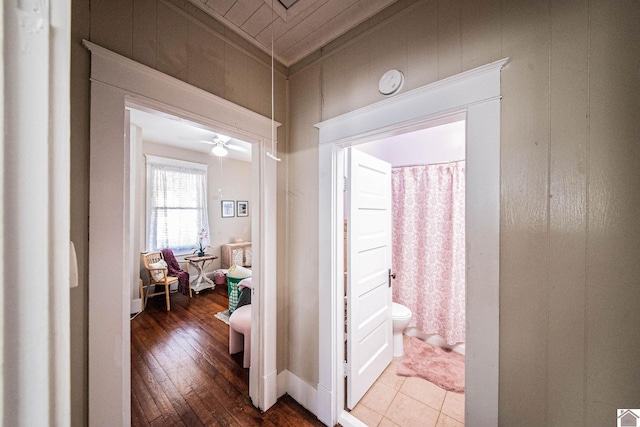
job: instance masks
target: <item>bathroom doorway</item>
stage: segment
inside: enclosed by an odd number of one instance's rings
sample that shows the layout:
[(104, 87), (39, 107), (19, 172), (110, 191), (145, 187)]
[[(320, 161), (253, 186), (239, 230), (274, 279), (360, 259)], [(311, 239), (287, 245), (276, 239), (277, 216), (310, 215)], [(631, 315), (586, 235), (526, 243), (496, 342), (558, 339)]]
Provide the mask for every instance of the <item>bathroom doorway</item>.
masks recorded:
[[(406, 329), (405, 340), (415, 336), (409, 344), (412, 351), (420, 346), (453, 349), (463, 354), (443, 353), (452, 355), (459, 376), (464, 374), (464, 172), (466, 123), (463, 116), (453, 116), (427, 125), (422, 129), (352, 146), (346, 150), (345, 158), (360, 157), (364, 154), (387, 163), (391, 171), (390, 195), (391, 199), (391, 251), (393, 280), (389, 279), (390, 288), (381, 282), (382, 292), (393, 290), (393, 301), (409, 307), (413, 313), (411, 327)], [(346, 406), (352, 409), (350, 414), (368, 425), (377, 425), (385, 422), (404, 427), (431, 420), (456, 425), (464, 424), (464, 394), (459, 393), (461, 377), (455, 385), (458, 392), (448, 391), (422, 378), (395, 375), (403, 357), (393, 358), (362, 396), (352, 396), (360, 390), (349, 383), (349, 377), (345, 380)], [(348, 242), (352, 232), (348, 219), (353, 208), (350, 204), (354, 184), (350, 178), (353, 161), (345, 161), (346, 181), (344, 202), (345, 220), (345, 295), (348, 308), (346, 330), (348, 340), (353, 338), (349, 331), (357, 331), (361, 325), (354, 325), (353, 308), (359, 304), (349, 293), (349, 285), (353, 280), (346, 266), (361, 268), (362, 259), (355, 263), (351, 262)], [(347, 340), (345, 350), (350, 377), (354, 371), (351, 367), (356, 359), (369, 360), (368, 356), (349, 357), (354, 353)], [(437, 268), (429, 269), (415, 260), (427, 258), (438, 261)], [(370, 270), (380, 270), (380, 276), (386, 275), (381, 261)], [(419, 204), (427, 209), (416, 208), (421, 194), (426, 199)], [(435, 302), (445, 298), (450, 299), (440, 306)], [(428, 298), (427, 289), (433, 293), (434, 298)], [(444, 315), (448, 322), (440, 322)], [(429, 233), (421, 233), (429, 227)]]
[(456, 115), (464, 115), (466, 119), (466, 284), (466, 309), (467, 329), (466, 338), (465, 417), (493, 426), (498, 423), (499, 290), (500, 180), (500, 70), (509, 61), (505, 58), (341, 115), (317, 124), (319, 131), (319, 304), (319, 341), (318, 418), (326, 424), (351, 425), (344, 409), (344, 319), (343, 222), (344, 148), (352, 145), (423, 128), (426, 123)]

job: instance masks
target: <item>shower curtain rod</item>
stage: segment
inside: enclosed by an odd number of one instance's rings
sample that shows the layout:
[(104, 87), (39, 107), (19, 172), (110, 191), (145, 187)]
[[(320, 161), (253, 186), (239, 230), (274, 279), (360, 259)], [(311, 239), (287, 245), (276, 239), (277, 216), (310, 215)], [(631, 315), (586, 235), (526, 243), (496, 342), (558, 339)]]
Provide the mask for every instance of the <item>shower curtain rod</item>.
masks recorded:
[(462, 160), (458, 160), (446, 162), (427, 163), (417, 164), (411, 164), (409, 165), (395, 166), (391, 168), (394, 169), (408, 167), (424, 166), (431, 165), (437, 165), (452, 164), (460, 162), (465, 161), (465, 159), (460, 159)]

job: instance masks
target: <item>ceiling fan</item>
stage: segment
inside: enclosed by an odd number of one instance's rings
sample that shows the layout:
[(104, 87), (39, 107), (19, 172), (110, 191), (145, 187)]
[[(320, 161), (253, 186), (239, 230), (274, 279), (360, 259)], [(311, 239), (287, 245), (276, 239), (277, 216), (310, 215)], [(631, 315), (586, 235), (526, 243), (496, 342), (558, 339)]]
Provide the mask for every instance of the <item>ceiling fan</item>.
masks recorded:
[(247, 151), (244, 147), (237, 145), (229, 143), (231, 137), (221, 134), (215, 134), (212, 140), (194, 140), (190, 139), (190, 141), (195, 141), (213, 145), (211, 152), (211, 154), (220, 157), (225, 157), (228, 153), (228, 149), (243, 152)]

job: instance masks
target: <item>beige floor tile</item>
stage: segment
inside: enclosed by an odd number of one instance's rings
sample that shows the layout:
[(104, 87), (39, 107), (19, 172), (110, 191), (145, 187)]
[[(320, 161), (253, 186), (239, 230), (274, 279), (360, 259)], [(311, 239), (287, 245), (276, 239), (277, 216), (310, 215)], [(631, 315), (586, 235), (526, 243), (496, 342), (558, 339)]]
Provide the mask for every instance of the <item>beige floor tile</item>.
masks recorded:
[(443, 413), (441, 413), (438, 420), (436, 427), (464, 427), (464, 424), (448, 416)]
[(406, 377), (397, 375), (397, 365), (390, 364), (380, 376), (377, 381), (387, 385), (395, 389), (399, 391), (405, 381)]
[(407, 377), (400, 390), (400, 392), (413, 398), (439, 411), (441, 410), (447, 391), (424, 379), (415, 377)]
[(378, 425), (378, 427), (401, 427), (397, 425), (397, 424), (385, 417), (384, 416)]
[(359, 403), (383, 415), (387, 411), (397, 392), (394, 388), (380, 382), (375, 382), (371, 388), (367, 392)]
[(366, 424), (367, 426), (372, 427), (378, 426), (383, 417), (382, 415), (365, 406), (362, 404), (358, 404), (350, 413), (359, 420)]
[(447, 392), (442, 408), (442, 412), (447, 415), (464, 424), (464, 394), (457, 393), (451, 392)]
[(402, 427), (412, 427), (416, 426), (425, 427), (435, 427), (440, 412), (412, 398), (401, 393), (398, 393), (392, 403), (385, 415), (385, 417)]

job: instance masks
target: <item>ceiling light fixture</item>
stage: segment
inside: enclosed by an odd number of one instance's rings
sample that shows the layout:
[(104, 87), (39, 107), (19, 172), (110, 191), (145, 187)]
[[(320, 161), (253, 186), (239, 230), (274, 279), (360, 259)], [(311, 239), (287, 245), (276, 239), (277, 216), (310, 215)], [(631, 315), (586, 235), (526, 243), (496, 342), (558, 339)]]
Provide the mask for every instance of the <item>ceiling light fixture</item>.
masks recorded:
[(223, 157), (227, 155), (228, 154), (228, 150), (221, 145), (215, 145), (211, 151), (212, 154), (217, 156), (219, 157)]

